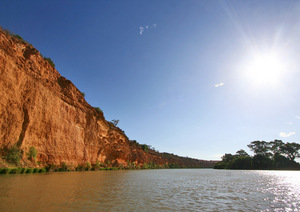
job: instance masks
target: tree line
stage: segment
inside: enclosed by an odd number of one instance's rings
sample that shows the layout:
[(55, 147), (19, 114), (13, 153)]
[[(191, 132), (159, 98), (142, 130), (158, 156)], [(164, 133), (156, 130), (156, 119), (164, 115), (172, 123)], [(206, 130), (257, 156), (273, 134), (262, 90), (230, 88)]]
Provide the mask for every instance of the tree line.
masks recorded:
[(250, 156), (246, 151), (242, 149), (238, 151), (234, 155), (226, 153), (226, 154), (222, 156), (222, 160), (215, 165), (214, 169), (269, 169), (286, 170), (290, 169), (295, 170), (300, 170), (300, 164), (295, 161), (295, 159), (300, 157), (300, 144), (295, 142), (289, 143), (290, 142), (285, 143), (281, 140), (275, 140), (270, 142), (262, 141), (254, 141), (247, 145), (250, 150), (254, 152), (254, 156)]

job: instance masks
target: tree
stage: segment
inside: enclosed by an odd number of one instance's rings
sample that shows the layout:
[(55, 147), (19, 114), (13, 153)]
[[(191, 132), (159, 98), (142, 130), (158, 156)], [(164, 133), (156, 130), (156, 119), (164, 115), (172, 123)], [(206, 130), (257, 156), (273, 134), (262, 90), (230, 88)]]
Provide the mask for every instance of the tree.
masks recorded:
[(247, 145), (251, 150), (252, 151), (257, 155), (260, 155), (268, 157), (270, 156), (270, 144), (269, 142), (261, 141), (254, 141), (252, 142), (248, 145)]
[[(218, 162), (213, 168), (220, 169), (269, 169), (300, 170), (300, 164), (295, 161), (295, 158), (300, 157), (300, 144), (295, 142), (291, 143), (285, 143), (280, 140), (275, 140), (270, 142), (260, 141), (254, 141), (247, 145), (251, 150), (255, 153), (253, 157), (249, 156), (243, 149), (238, 150), (235, 155), (229, 154), (228, 153), (222, 156), (222, 161)], [(272, 152), (274, 154), (271, 158)]]
[(258, 154), (254, 156), (252, 160), (252, 168), (255, 169), (271, 169), (272, 167), (272, 158), (271, 160), (268, 156), (260, 154)]
[(238, 156), (250, 157), (249, 156), (249, 155), (245, 150), (241, 149), (237, 151), (236, 154)]
[(114, 126), (118, 126), (117, 125), (119, 122), (119, 120), (112, 119), (114, 120), (111, 121)]
[(292, 161), (286, 157), (280, 154), (275, 154), (273, 158), (274, 168), (277, 169), (294, 169), (292, 168), (297, 167), (297, 163), (294, 161)]
[(281, 153), (280, 147), (281, 148), (284, 144), (285, 143), (281, 141), (283, 140), (279, 140), (275, 139), (274, 141), (270, 142), (271, 147), (270, 148), (274, 155), (277, 155)]
[(227, 168), (234, 169), (251, 169), (252, 162), (252, 158), (249, 156), (240, 156), (235, 158), (231, 161), (230, 161)]
[(294, 143), (290, 143), (289, 142), (284, 145), (280, 147), (281, 152), (287, 156), (291, 161), (294, 161), (296, 157), (300, 157), (300, 144), (293, 142)]
[(227, 153), (226, 154), (222, 156), (222, 162), (226, 162), (226, 163), (234, 159), (234, 155)]

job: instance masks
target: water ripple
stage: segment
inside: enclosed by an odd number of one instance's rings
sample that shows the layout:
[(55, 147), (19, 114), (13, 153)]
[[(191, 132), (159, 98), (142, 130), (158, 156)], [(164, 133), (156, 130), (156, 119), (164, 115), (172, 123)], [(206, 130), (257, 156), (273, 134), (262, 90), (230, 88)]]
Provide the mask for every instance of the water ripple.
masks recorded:
[(176, 170), (151, 170), (129, 171), (83, 172), (61, 173), (50, 173), (35, 175), (0, 175), (0, 211), (7, 211), (100, 211), (300, 211), (300, 172), (290, 171), (245, 171), (198, 169), (178, 169)]

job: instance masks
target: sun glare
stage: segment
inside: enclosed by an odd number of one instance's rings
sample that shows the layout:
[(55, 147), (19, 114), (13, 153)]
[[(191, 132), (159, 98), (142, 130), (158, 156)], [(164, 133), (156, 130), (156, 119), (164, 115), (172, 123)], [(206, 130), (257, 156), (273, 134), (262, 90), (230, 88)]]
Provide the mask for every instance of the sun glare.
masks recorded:
[(286, 67), (282, 58), (280, 58), (277, 54), (273, 53), (268, 53), (260, 54), (262, 53), (258, 53), (253, 56), (248, 65), (246, 65), (246, 69), (245, 73), (248, 80), (252, 83), (257, 86), (270, 86), (275, 87), (279, 85), (280, 80), (282, 77)]

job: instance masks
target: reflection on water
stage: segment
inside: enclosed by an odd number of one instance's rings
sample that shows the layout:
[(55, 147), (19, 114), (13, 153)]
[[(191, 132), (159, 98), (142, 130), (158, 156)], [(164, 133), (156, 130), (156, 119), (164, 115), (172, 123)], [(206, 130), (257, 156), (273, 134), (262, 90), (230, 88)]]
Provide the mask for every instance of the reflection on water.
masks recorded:
[(120, 171), (79, 172), (14, 175), (0, 175), (0, 211), (108, 211), (296, 211), (300, 210), (300, 172), (294, 171), (245, 171), (198, 169), (179, 169), (175, 170), (154, 170)]
[[(292, 171), (278, 171), (268, 172), (266, 171), (259, 174), (263, 175), (264, 182), (261, 182), (261, 192), (274, 194), (274, 198), (270, 200), (271, 204), (269, 205), (273, 208), (281, 208), (285, 211), (296, 211), (300, 210), (300, 172)], [(262, 187), (267, 183), (268, 187), (266, 188)]]

